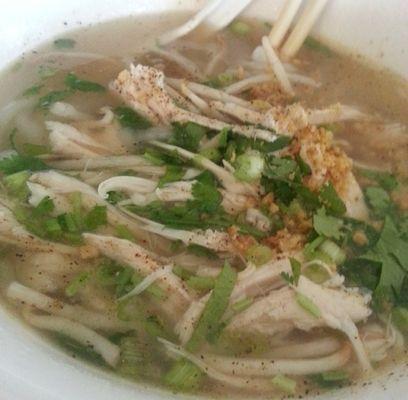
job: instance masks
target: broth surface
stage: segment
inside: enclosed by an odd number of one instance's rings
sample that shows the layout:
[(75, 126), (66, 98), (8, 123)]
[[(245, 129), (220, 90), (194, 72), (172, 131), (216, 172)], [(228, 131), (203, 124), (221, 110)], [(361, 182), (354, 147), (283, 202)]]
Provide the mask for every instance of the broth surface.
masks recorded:
[[(346, 287), (359, 287), (362, 300), (378, 284), (378, 261), (371, 259), (361, 267), (367, 269), (367, 276), (358, 276), (355, 267), (374, 248), (389, 217), (398, 229), (398, 237), (407, 246), (408, 211), (408, 83), (388, 72), (367, 66), (357, 57), (340, 54), (324, 47), (304, 46), (291, 63), (294, 73), (310, 78), (320, 86), (293, 83), (295, 99), (286, 96), (274, 81), (262, 83), (236, 95), (246, 102), (254, 102), (256, 111), (262, 112), (269, 107), (285, 107), (297, 103), (306, 109), (323, 109), (337, 102), (356, 108), (370, 117), (322, 124), (315, 130), (341, 168), (348, 172), (348, 156), (354, 164), (352, 171), (363, 190), (370, 216), (364, 222), (334, 212), (329, 218), (329, 230), (340, 220), (342, 233), (324, 236), (315, 225), (321, 209), (312, 211), (296, 197), (287, 202), (279, 198), (275, 170), (252, 208), (268, 209), (269, 230), (262, 237), (258, 224), (253, 231), (242, 213), (217, 214), (207, 208), (217, 195), (223, 197), (227, 190), (195, 171), (204, 169), (197, 159), (188, 163), (173, 152), (159, 152), (147, 142), (150, 137), (168, 143), (176, 143), (170, 126), (151, 127), (144, 118), (129, 122), (126, 100), (109, 88), (120, 72), (131, 63), (147, 65), (163, 72), (167, 76), (197, 82), (181, 65), (152, 50), (158, 35), (186, 18), (183, 15), (160, 15), (141, 19), (129, 18), (83, 27), (55, 39), (70, 39), (61, 43), (51, 41), (33, 51), (0, 75), (0, 148), (5, 151), (0, 159), (1, 181), (0, 206), (11, 211), (17, 222), (32, 234), (75, 250), (56, 248), (8, 238), (8, 232), (0, 234), (2, 264), (1, 291), (5, 302), (53, 341), (70, 353), (137, 382), (159, 385), (177, 392), (190, 392), (216, 397), (279, 398), (291, 394), (281, 379), (296, 383), (296, 397), (354, 383), (370, 375), (362, 373), (354, 353), (345, 365), (326, 372), (335, 372), (330, 379), (324, 373), (295, 374), (275, 372), (258, 384), (258, 378), (248, 378), (248, 387), (232, 388), (221, 380), (207, 376), (193, 359), (178, 358), (157, 337), (180, 344), (175, 325), (191, 304), (216, 291), (221, 274), (230, 274), (220, 286), (247, 279), (241, 272), (252, 262), (258, 269), (272, 260), (279, 262), (291, 258), (285, 279), (293, 279), (293, 258), (298, 258), (314, 270), (302, 274), (319, 286), (328, 279), (320, 263), (334, 265), (334, 272), (346, 276)], [(280, 330), (275, 335), (267, 323), (271, 323), (264, 314), (257, 331), (224, 329), (269, 295), (271, 288), (265, 288), (252, 297), (252, 286), (230, 308), (227, 303), (216, 328), (198, 339), (201, 345), (185, 345), (199, 360), (210, 363), (211, 369), (224, 362), (222, 373), (232, 379), (239, 379), (239, 359), (285, 359), (285, 349), (290, 346), (324, 340), (324, 345), (339, 351), (336, 342), (347, 353), (347, 336), (322, 323), (302, 330), (302, 324)], [(168, 226), (160, 218), (167, 205), (159, 204), (159, 210), (145, 207), (158, 199), (154, 197), (132, 197), (129, 182), (107, 191), (108, 206), (102, 196), (99, 203), (92, 204), (86, 188), (69, 189), (70, 182), (63, 183), (53, 193), (52, 178), (43, 176), (48, 167), (96, 190), (99, 184), (117, 176), (150, 178), (162, 188), (177, 180), (203, 179), (204, 201), (192, 205), (201, 210), (202, 229), (213, 229), (233, 237), (234, 251), (206, 249), (204, 242), (190, 244), (151, 228), (151, 231), (132, 231), (133, 224), (142, 224), (135, 214), (164, 224), (172, 230), (195, 231), (200, 227), (187, 227), (191, 214), (174, 214)], [(222, 46), (225, 53), (210, 74), (201, 81), (222, 91), (224, 78), (229, 85), (245, 77), (245, 63), (270, 27), (258, 21), (244, 21), (250, 28), (248, 35), (236, 35), (229, 28), (214, 37), (208, 36), (203, 29), (168, 46), (193, 62), (203, 72)], [(398, 347), (403, 335), (390, 325), (394, 309), (405, 311), (408, 280), (404, 271), (402, 292), (389, 304), (368, 304), (375, 312), (355, 322), (367, 348), (371, 342), (371, 363), (376, 364), (375, 375), (405, 358), (406, 349)], [(298, 172), (302, 183), (314, 194), (322, 195), (308, 177), (312, 172), (301, 172), (299, 148), (311, 132), (296, 133), (291, 144), (265, 155), (254, 146), (241, 153), (240, 146), (247, 146), (230, 133), (225, 146), (218, 148), (214, 160), (222, 167), (221, 158), (227, 159), (228, 145), (234, 142), (233, 156), (227, 160), (238, 172), (240, 156), (252, 156), (259, 153), (274, 166), (270, 158), (295, 162), (296, 167), (277, 182), (291, 180)], [(91, 328), (120, 350), (119, 360), (109, 366), (109, 349), (101, 357), (96, 348), (71, 337), (62, 320), (73, 318), (65, 305), (79, 308), (77, 322)], [(11, 173), (1, 169), (3, 159), (13, 150), (24, 156), (40, 159), (48, 166), (26, 176), (22, 186), (16, 175), (25, 171), (25, 168)], [(59, 153), (50, 142), (50, 128), (45, 121), (57, 121), (88, 135), (84, 142), (75, 132), (72, 141), (60, 147)], [(149, 165), (90, 166), (79, 161), (99, 157), (142, 155)], [(55, 301), (39, 309), (17, 297), (34, 295), (16, 288), (15, 299), (9, 292), (12, 281), (48, 296)], [(321, 236), (325, 245), (339, 247), (341, 262), (335, 262), (319, 246), (310, 260), (299, 255), (305, 247)], [(173, 272), (166, 271), (135, 296), (127, 295), (149, 275), (144, 263), (165, 269), (171, 263)], [(115, 248), (118, 254), (100, 248), (92, 236), (113, 237), (126, 241), (125, 248)], [(32, 200), (25, 185), (27, 181), (46, 187), (41, 201)], [(194, 135), (187, 128), (177, 145), (193, 152), (203, 151), (189, 141)], [(117, 208), (119, 204), (134, 216), (128, 216), (121, 207), (121, 217), (133, 221), (128, 227), (123, 221), (109, 217), (110, 207)], [(42, 317), (61, 317), (59, 331), (50, 333)], [(67, 73), (85, 83), (87, 89), (67, 89)], [(284, 283), (272, 283), (273, 290), (292, 290), (297, 285), (278, 277)], [(175, 201), (168, 207), (174, 211), (195, 200), (194, 196)], [(200, 136), (201, 145), (211, 141), (218, 132), (208, 129)], [(338, 192), (342, 170), (327, 174)], [(68, 103), (76, 110), (64, 108), (61, 115), (51, 108), (54, 102)], [(124, 261), (128, 250), (142, 267), (130, 267)], [(136, 242), (147, 254), (135, 255), (135, 248), (127, 248)], [(40, 106), (45, 96), (57, 93), (48, 106)], [(301, 307), (322, 316), (310, 305), (310, 299)], [(354, 290), (336, 286), (329, 290), (344, 290), (348, 296)], [(67, 147), (79, 146), (78, 158)], [(397, 262), (407, 264), (406, 251)], [(104, 87), (88, 90), (90, 82)], [(380, 349), (375, 348), (375, 340), (384, 340)], [(215, 353), (221, 361), (202, 354)], [(172, 278), (182, 283), (171, 287)], [(199, 153), (205, 157), (214, 157), (213, 153)], [(56, 196), (49, 205), (50, 193)], [(231, 116), (231, 124), (240, 122)], [(227, 217), (234, 214), (233, 224)], [(71, 167), (62, 167), (65, 160)]]

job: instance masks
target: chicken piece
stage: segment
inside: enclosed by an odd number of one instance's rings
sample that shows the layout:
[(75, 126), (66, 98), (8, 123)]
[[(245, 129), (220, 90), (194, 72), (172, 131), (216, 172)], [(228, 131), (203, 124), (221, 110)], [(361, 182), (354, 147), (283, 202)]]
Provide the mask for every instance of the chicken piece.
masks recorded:
[(340, 148), (332, 145), (331, 135), (324, 129), (310, 126), (297, 132), (294, 142), (290, 146), (289, 151), (292, 155), (299, 154), (304, 161), (311, 167), (311, 175), (304, 178), (304, 182), (312, 191), (316, 191), (324, 184), (329, 181), (331, 182), (346, 206), (348, 216), (352, 218), (364, 220), (368, 218), (368, 211), (362, 191), (356, 180), (352, 171), (352, 162)]
[[(367, 305), (368, 299), (355, 292), (350, 292), (343, 289), (333, 289), (322, 287), (301, 276), (298, 285), (295, 289), (288, 287), (280, 289), (257, 301), (247, 309), (233, 318), (227, 328), (228, 330), (247, 334), (259, 333), (271, 335), (292, 330), (296, 328), (301, 330), (308, 331), (312, 329), (326, 326), (344, 332), (348, 337), (354, 347), (357, 356), (364, 369), (370, 369), (370, 364), (356, 327), (354, 323), (365, 320), (372, 313)], [(319, 308), (320, 316), (313, 315), (298, 303), (296, 292), (307, 297)]]
[(105, 115), (102, 120), (96, 121), (79, 121), (68, 124), (55, 121), (46, 121), (46, 127), (50, 132), (49, 139), (53, 153), (67, 157), (95, 157), (104, 156), (125, 154), (127, 151), (119, 136), (119, 128), (113, 121), (113, 113), (109, 110), (105, 110)]
[(123, 70), (112, 84), (111, 88), (119, 95), (132, 107), (155, 124), (160, 124), (169, 125), (173, 122), (178, 122), (185, 123), (190, 121), (209, 128), (220, 131), (225, 128), (230, 129), (237, 133), (250, 138), (257, 138), (272, 142), (276, 139), (276, 135), (269, 131), (250, 126), (231, 124), (188, 111), (178, 107), (166, 91), (164, 81), (164, 74), (160, 71), (151, 67), (140, 65), (131, 65), (130, 70)]
[[(86, 243), (95, 247), (105, 256), (123, 265), (127, 265), (131, 267), (140, 274), (145, 277), (163, 267), (149, 252), (140, 246), (132, 242), (114, 237), (91, 234), (83, 234)], [(185, 312), (193, 299), (184, 285), (183, 281), (170, 271), (163, 276), (156, 280), (156, 284), (163, 289), (166, 295), (166, 299), (159, 301), (157, 305), (171, 323), (175, 323), (179, 317)]]

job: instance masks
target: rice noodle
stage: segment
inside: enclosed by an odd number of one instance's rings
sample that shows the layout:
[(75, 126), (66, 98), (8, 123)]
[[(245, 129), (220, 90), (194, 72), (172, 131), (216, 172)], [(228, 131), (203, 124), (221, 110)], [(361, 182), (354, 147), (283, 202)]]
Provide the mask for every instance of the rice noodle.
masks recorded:
[(267, 377), (279, 374), (300, 375), (308, 375), (321, 373), (338, 369), (344, 366), (349, 360), (351, 356), (351, 348), (349, 344), (345, 344), (340, 350), (330, 355), (318, 358), (306, 359), (301, 358), (295, 359), (268, 359), (264, 358), (260, 359), (231, 357), (219, 356), (211, 354), (202, 354), (200, 357), (204, 363), (224, 373), (228, 373), (229, 371), (233, 371), (234, 375), (245, 376), (250, 376)]
[(270, 66), (282, 88), (289, 96), (294, 96), (295, 94), (288, 77), (281, 62), (273, 49), (267, 36), (262, 37), (262, 44), (265, 54)]
[(120, 350), (118, 346), (112, 343), (105, 338), (94, 331), (78, 323), (65, 318), (50, 316), (42, 316), (34, 314), (30, 312), (24, 312), (23, 315), (24, 319), (31, 325), (37, 328), (57, 332), (65, 335), (75, 340), (85, 346), (91, 346), (94, 351), (102, 356), (102, 357), (110, 366), (115, 367), (119, 361), (120, 355)]
[(306, 8), (285, 43), (282, 47), (281, 52), (283, 58), (288, 59), (294, 57), (302, 45), (314, 24), (322, 13), (325, 6), (328, 0), (310, 0), (306, 7)]
[(310, 341), (299, 343), (289, 343), (279, 347), (274, 348), (267, 353), (267, 357), (270, 358), (296, 359), (297, 358), (315, 358), (328, 355), (333, 353), (340, 349), (341, 345), (340, 341), (337, 338), (329, 336), (315, 339)]
[(184, 24), (172, 30), (161, 35), (157, 40), (160, 45), (166, 45), (178, 38), (186, 35), (193, 30), (200, 24), (221, 4), (223, 0), (213, 0), (192, 17)]
[(362, 120), (368, 118), (367, 114), (365, 114), (356, 108), (338, 103), (339, 104), (334, 104), (324, 109), (319, 110), (317, 109), (308, 111), (308, 120), (309, 124), (315, 125), (319, 125), (326, 124), (348, 120)]
[(271, 31), (269, 36), (271, 44), (274, 48), (278, 48), (282, 42), (285, 36), (288, 31), (293, 20), (303, 0), (290, 0), (285, 2)]
[(130, 297), (136, 296), (144, 291), (157, 280), (161, 279), (167, 275), (172, 272), (173, 265), (166, 265), (156, 270), (147, 276), (137, 285), (129, 292), (123, 296), (118, 299), (120, 301), (124, 300)]
[(193, 103), (184, 97), (175, 89), (171, 86), (165, 83), (164, 87), (167, 93), (171, 96), (174, 101), (184, 108), (192, 112), (199, 113), (200, 111)]
[(275, 80), (274, 75), (269, 73), (263, 73), (265, 74), (260, 74), (248, 77), (240, 81), (234, 83), (224, 89), (226, 93), (231, 94), (238, 94), (245, 91), (250, 88), (258, 84)]
[(199, 80), (203, 80), (204, 76), (196, 64), (186, 57), (180, 54), (174, 50), (168, 51), (161, 49), (156, 48), (151, 50), (153, 52), (173, 62), (174, 62), (187, 72), (193, 77)]
[(191, 82), (179, 79), (170, 78), (166, 78), (167, 83), (180, 89), (183, 82), (190, 89), (195, 93), (201, 96), (209, 98), (213, 100), (226, 101), (233, 103), (238, 104), (244, 107), (253, 108), (250, 102), (247, 101), (235, 96), (233, 96), (221, 90), (216, 89), (208, 86), (193, 82)]
[(105, 313), (99, 313), (87, 310), (81, 306), (68, 304), (54, 298), (52, 298), (35, 290), (25, 286), (15, 281), (10, 284), (7, 289), (6, 294), (10, 299), (35, 307), (40, 310), (45, 312), (76, 321), (91, 328), (100, 330), (118, 332), (126, 332), (132, 327), (128, 324), (120, 321), (114, 316), (110, 316)]
[(211, 57), (210, 61), (209, 61), (205, 70), (205, 75), (207, 76), (211, 76), (218, 65), (222, 60), (226, 52), (226, 48), (224, 40), (220, 39), (218, 41), (220, 44), (219, 49), (216, 54), (212, 54)]

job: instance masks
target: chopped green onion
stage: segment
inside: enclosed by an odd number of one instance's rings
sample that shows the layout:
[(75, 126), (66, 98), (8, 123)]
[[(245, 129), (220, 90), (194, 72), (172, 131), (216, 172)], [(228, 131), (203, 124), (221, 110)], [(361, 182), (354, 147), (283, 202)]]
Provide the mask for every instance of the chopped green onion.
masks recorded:
[(207, 291), (213, 289), (215, 284), (215, 280), (213, 277), (195, 276), (191, 276), (186, 282), (188, 286), (196, 290), (201, 291)]
[(220, 322), (224, 313), (228, 306), (230, 296), (235, 284), (236, 278), (236, 273), (226, 262), (221, 272), (216, 279), (214, 288), (200, 318), (190, 339), (185, 346), (188, 351), (196, 351), (205, 339), (212, 340), (214, 334), (216, 334), (219, 330)]
[(97, 205), (92, 209), (90, 211), (85, 217), (84, 223), (86, 228), (87, 229), (91, 231), (96, 229), (97, 228), (102, 225), (106, 225), (107, 223), (107, 211), (106, 206), (101, 206)]
[(32, 156), (37, 156), (50, 153), (50, 150), (48, 146), (30, 143), (23, 143), (22, 146), (22, 151), (25, 155)]
[(120, 363), (118, 367), (119, 372), (127, 376), (137, 377), (141, 375), (145, 367), (145, 362), (141, 348), (141, 344), (136, 336), (134, 336), (122, 337), (119, 344), (120, 348)]
[(31, 174), (27, 171), (20, 171), (7, 176), (3, 178), (4, 183), (8, 191), (12, 194), (20, 198), (26, 198), (29, 192), (26, 184)]
[(194, 364), (188, 360), (184, 359), (180, 359), (174, 363), (170, 370), (168, 371), (164, 377), (164, 382), (169, 386), (176, 390), (185, 391), (193, 390), (199, 386), (203, 376), (203, 372)]
[(281, 374), (275, 376), (272, 380), (272, 384), (278, 389), (288, 394), (294, 395), (296, 391), (296, 381), (293, 380)]
[(58, 236), (62, 233), (62, 229), (59, 223), (57, 218), (50, 218), (44, 222), (44, 226), (47, 233), (48, 234), (52, 237)]
[(234, 173), (234, 176), (241, 181), (250, 182), (257, 180), (261, 177), (264, 167), (265, 163), (263, 158), (259, 152), (253, 150), (241, 155), (236, 158), (234, 165), (236, 169)]
[(77, 294), (78, 290), (79, 290), (84, 287), (89, 280), (91, 276), (89, 272), (84, 271), (84, 272), (79, 273), (69, 284), (65, 289), (65, 295), (69, 297), (71, 297)]
[(86, 92), (102, 92), (106, 90), (105, 87), (97, 83), (85, 80), (78, 78), (74, 73), (70, 73), (65, 77), (64, 81), (65, 85), (71, 89)]
[(344, 381), (349, 379), (349, 376), (347, 372), (345, 371), (330, 371), (326, 372), (323, 372), (321, 375), (322, 379), (327, 382)]
[(316, 258), (315, 256), (317, 251), (317, 249), (325, 240), (324, 236), (319, 236), (311, 242), (306, 244), (303, 251), (306, 259), (309, 260)]
[(62, 214), (57, 217), (59, 222), (59, 223), (64, 231), (72, 233), (78, 233), (79, 231), (78, 227), (75, 221), (74, 217), (72, 213), (64, 213), (66, 214)]
[(229, 27), (230, 31), (237, 35), (241, 36), (245, 36), (246, 35), (251, 31), (251, 27), (246, 23), (241, 21), (235, 21), (231, 23)]
[(346, 259), (346, 254), (337, 244), (330, 240), (326, 240), (320, 245), (319, 250), (321, 251), (328, 256), (329, 256), (332, 261), (337, 265), (341, 265)]
[(264, 245), (256, 244), (255, 244), (250, 247), (246, 250), (245, 256), (248, 262), (251, 262), (257, 266), (261, 266), (261, 265), (265, 264), (272, 259), (273, 255), (273, 251), (268, 247)]
[(193, 276), (195, 275), (190, 271), (180, 266), (176, 265), (175, 265), (172, 270), (173, 273), (177, 276), (183, 280), (187, 280)]
[(321, 312), (320, 310), (312, 300), (306, 296), (300, 293), (296, 293), (296, 300), (299, 305), (306, 311), (310, 314), (317, 318), (321, 317)]
[(318, 264), (312, 264), (305, 268), (302, 274), (312, 281), (318, 284), (320, 284), (326, 281), (330, 278), (330, 276), (327, 270), (320, 265)]
[(222, 158), (222, 155), (220, 151), (216, 148), (210, 148), (202, 150), (198, 153), (201, 155), (216, 163), (220, 162)]
[(253, 303), (253, 299), (249, 298), (244, 298), (234, 303), (231, 307), (232, 309), (235, 313), (239, 313), (245, 310), (250, 307)]
[(45, 196), (37, 205), (34, 209), (33, 211), (34, 215), (39, 216), (41, 216), (49, 214), (55, 209), (55, 205), (53, 201), (49, 196)]
[(68, 38), (60, 38), (55, 40), (54, 39), (53, 45), (58, 49), (71, 49), (75, 46), (76, 42), (75, 40)]

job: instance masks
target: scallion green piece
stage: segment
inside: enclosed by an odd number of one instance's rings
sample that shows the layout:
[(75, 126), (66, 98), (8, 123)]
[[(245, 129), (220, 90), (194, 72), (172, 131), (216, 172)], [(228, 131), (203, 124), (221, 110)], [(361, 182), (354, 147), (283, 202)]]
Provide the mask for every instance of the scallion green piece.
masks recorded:
[(245, 36), (246, 35), (251, 31), (251, 27), (246, 23), (241, 21), (235, 21), (231, 23), (229, 27), (230, 31), (237, 35), (241, 36)]
[(248, 152), (238, 156), (234, 164), (235, 168), (234, 176), (238, 179), (242, 181), (248, 182), (252, 182), (260, 178), (264, 169), (265, 164), (264, 159), (259, 152), (255, 151), (248, 151)]
[(186, 282), (188, 286), (196, 290), (201, 291), (207, 291), (213, 289), (215, 284), (215, 279), (211, 277), (197, 276), (191, 276)]
[(323, 252), (325, 254), (330, 257), (330, 258), (336, 265), (340, 265), (344, 262), (346, 258), (346, 254), (337, 244), (330, 240), (326, 240), (320, 245), (319, 250)]
[(266, 263), (272, 259), (273, 255), (273, 251), (268, 247), (264, 245), (259, 244), (255, 244), (248, 248), (248, 249), (245, 254), (246, 259), (250, 262), (251, 262), (257, 266), (260, 266)]
[(74, 73), (70, 73), (65, 77), (64, 82), (66, 86), (73, 90), (76, 90), (84, 92), (102, 92), (106, 90), (104, 86), (103, 86), (98, 83), (90, 81), (79, 79)]
[(235, 284), (236, 278), (236, 272), (226, 263), (221, 272), (216, 279), (214, 288), (194, 331), (191, 338), (186, 345), (186, 349), (193, 352), (196, 351), (204, 340), (210, 340), (213, 336), (219, 330), (220, 322), (224, 313), (228, 306), (230, 296)]
[(89, 280), (91, 276), (89, 272), (84, 271), (80, 273), (69, 283), (69, 284), (65, 289), (65, 295), (69, 297), (76, 295), (79, 290), (84, 287)]
[(253, 302), (253, 299), (249, 298), (243, 298), (235, 303), (231, 306), (232, 310), (236, 313), (239, 313), (245, 310), (251, 306)]
[(176, 361), (171, 368), (164, 377), (164, 382), (169, 386), (176, 390), (185, 391), (190, 391), (198, 387), (201, 381), (204, 374), (196, 365), (185, 359), (181, 359)]
[(296, 391), (296, 381), (292, 380), (284, 375), (280, 374), (275, 376), (272, 380), (272, 384), (278, 389), (288, 394), (294, 395)]
[(321, 312), (319, 308), (317, 306), (311, 299), (304, 295), (300, 293), (296, 293), (296, 300), (299, 305), (300, 306), (306, 311), (310, 314), (317, 318), (321, 317)]

